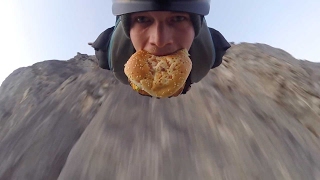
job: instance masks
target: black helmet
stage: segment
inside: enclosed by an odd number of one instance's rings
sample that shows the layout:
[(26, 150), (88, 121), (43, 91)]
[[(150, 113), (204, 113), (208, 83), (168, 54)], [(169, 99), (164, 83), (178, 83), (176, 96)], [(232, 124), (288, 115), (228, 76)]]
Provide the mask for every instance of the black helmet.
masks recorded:
[(208, 15), (210, 8), (210, 0), (113, 0), (112, 11), (113, 14), (117, 16), (121, 15), (135, 12), (148, 11), (178, 11), (191, 13), (201, 15), (203, 16)]

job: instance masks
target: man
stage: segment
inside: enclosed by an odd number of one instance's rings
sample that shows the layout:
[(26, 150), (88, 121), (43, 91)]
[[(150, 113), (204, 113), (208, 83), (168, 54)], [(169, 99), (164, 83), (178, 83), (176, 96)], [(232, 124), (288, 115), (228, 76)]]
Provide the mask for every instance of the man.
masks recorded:
[(222, 61), (222, 57), (230, 46), (223, 36), (219, 32), (212, 28), (207, 27), (206, 21), (204, 16), (208, 15), (210, 8), (210, 0), (113, 0), (112, 12), (117, 17), (116, 25), (108, 29), (101, 34), (94, 43), (89, 43), (95, 50), (96, 56), (99, 60), (100, 67), (104, 69), (112, 70), (116, 78), (124, 84), (129, 84), (128, 79), (124, 73), (124, 65), (134, 52), (141, 50), (145, 50), (152, 54), (159, 56), (170, 54), (182, 48), (188, 49), (192, 63), (192, 69), (188, 78), (182, 94), (185, 94), (190, 88), (192, 83), (198, 82), (205, 77), (209, 70), (219, 66)]

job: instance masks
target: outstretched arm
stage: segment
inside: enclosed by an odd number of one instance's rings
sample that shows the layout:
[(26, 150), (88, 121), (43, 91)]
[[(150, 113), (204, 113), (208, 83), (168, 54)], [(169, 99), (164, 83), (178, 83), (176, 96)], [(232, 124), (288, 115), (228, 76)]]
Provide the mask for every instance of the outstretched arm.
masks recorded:
[(214, 44), (216, 56), (214, 64), (212, 67), (212, 69), (218, 67), (222, 62), (222, 58), (226, 52), (231, 46), (221, 33), (213, 28), (208, 27), (211, 34), (212, 39)]
[(114, 29), (114, 27), (110, 27), (100, 34), (94, 42), (90, 42), (87, 44), (94, 48), (95, 52), (95, 54), (99, 62), (99, 65), (101, 68), (110, 70), (108, 59), (108, 49), (111, 35)]

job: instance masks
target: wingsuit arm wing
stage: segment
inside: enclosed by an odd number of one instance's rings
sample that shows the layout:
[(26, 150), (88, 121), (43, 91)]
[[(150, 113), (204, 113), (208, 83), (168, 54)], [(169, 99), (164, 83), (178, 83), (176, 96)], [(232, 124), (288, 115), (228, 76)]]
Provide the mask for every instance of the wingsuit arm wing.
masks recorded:
[(209, 30), (211, 34), (212, 39), (214, 44), (216, 56), (215, 61), (211, 69), (218, 67), (222, 62), (222, 58), (226, 52), (231, 46), (221, 33), (213, 28), (209, 28)]
[(101, 68), (110, 70), (109, 64), (108, 61), (108, 51), (110, 40), (111, 35), (114, 30), (114, 26), (112, 27), (111, 27), (102, 32), (93, 43), (87, 43), (90, 45), (94, 48), (96, 56), (99, 61), (99, 65)]

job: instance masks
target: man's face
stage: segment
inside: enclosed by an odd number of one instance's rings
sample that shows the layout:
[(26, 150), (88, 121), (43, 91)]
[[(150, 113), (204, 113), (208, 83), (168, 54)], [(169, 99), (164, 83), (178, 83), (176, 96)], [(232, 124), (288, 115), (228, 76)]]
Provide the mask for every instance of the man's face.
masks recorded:
[(178, 50), (185, 48), (189, 50), (193, 41), (195, 35), (192, 22), (188, 13), (175, 12), (163, 11), (150, 11), (148, 12), (143, 12), (133, 13), (131, 16), (131, 24), (130, 37), (132, 41), (134, 47), (137, 51), (141, 50), (145, 50), (157, 56), (166, 55), (170, 54)]

